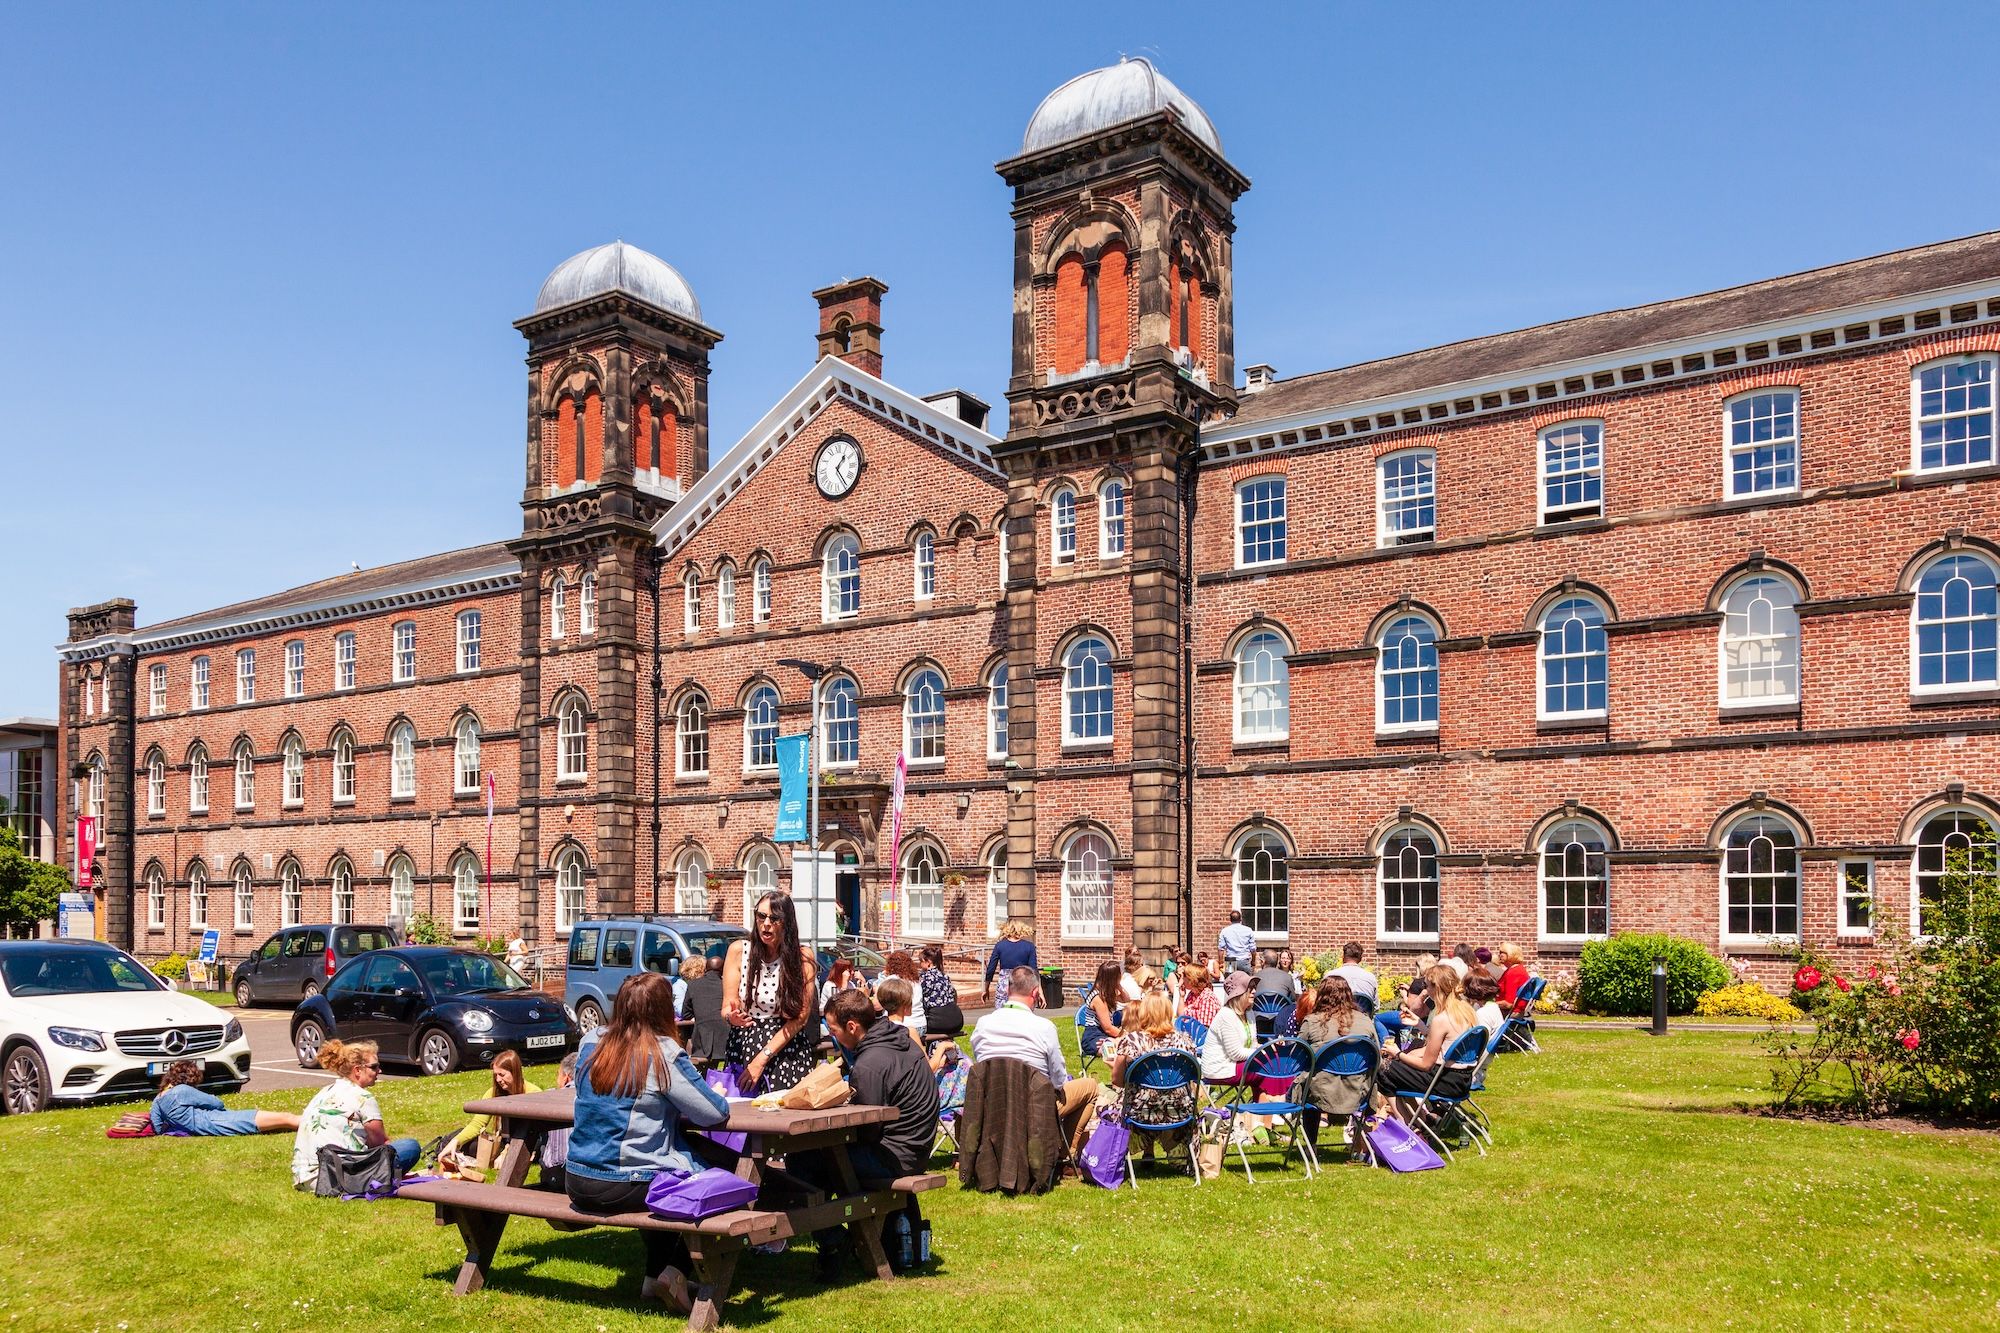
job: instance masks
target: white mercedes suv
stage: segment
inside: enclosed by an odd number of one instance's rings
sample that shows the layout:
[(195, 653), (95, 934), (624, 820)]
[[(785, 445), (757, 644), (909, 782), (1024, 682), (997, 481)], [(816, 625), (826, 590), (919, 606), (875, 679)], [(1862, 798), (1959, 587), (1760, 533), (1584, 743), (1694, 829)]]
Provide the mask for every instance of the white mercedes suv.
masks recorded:
[(53, 1104), (149, 1094), (168, 1065), (183, 1059), (199, 1060), (204, 1066), (203, 1088), (215, 1092), (236, 1092), (248, 1079), (251, 1054), (241, 1023), (205, 1001), (170, 990), (134, 959), (108, 944), (84, 940), (0, 941), (0, 1113), (17, 1114), (41, 1110)]

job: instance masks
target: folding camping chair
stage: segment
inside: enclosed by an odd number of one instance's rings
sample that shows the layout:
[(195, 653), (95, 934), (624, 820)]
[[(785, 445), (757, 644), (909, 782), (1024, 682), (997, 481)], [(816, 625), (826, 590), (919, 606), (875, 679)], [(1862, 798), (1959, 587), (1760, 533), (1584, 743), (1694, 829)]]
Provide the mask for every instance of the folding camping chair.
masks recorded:
[[(1278, 1121), (1287, 1130), (1286, 1155), (1295, 1150), (1300, 1153), (1308, 1181), (1317, 1173), (1319, 1163), (1309, 1136), (1303, 1132), (1303, 1117), (1308, 1105), (1295, 1099), (1297, 1081), (1311, 1069), (1313, 1059), (1308, 1048), (1295, 1038), (1279, 1037), (1257, 1048), (1245, 1065), (1242, 1094), (1253, 1085), (1262, 1093), (1266, 1081), (1284, 1084), (1286, 1091), (1282, 1100), (1230, 1102), (1223, 1108), (1233, 1131), (1235, 1117), (1243, 1115), (1268, 1116)], [(1244, 1141), (1232, 1133), (1249, 1182), (1255, 1184)]]
[[(1180, 1129), (1188, 1130), (1186, 1147), (1191, 1172), (1196, 1186), (1202, 1183), (1196, 1144), (1198, 1136), (1193, 1130), (1200, 1115), (1197, 1108), (1184, 1118), (1165, 1122), (1146, 1121), (1137, 1117), (1132, 1108), (1134, 1090), (1142, 1088), (1163, 1093), (1189, 1089), (1191, 1106), (1198, 1107), (1199, 1063), (1191, 1054), (1177, 1050), (1156, 1050), (1140, 1056), (1126, 1067), (1124, 1100), (1120, 1111), (1128, 1130), (1156, 1133)], [(1133, 1159), (1128, 1151), (1125, 1162), (1127, 1176), (1136, 1194), (1138, 1185)]]
[(1539, 1048), (1535, 1037), (1534, 1006), (1546, 988), (1546, 979), (1534, 976), (1523, 984), (1509, 1010), (1508, 1023), (1503, 1025), (1503, 1032), (1507, 1032), (1510, 1024), (1512, 1029), (1508, 1036), (1508, 1048), (1539, 1054)]
[(1294, 1036), (1296, 1030), (1293, 1020), (1297, 1001), (1279, 992), (1259, 992), (1253, 999), (1252, 1011), (1255, 1037), (1260, 1041), (1281, 1037)]
[[(1373, 1037), (1363, 1035), (1354, 1035), (1327, 1042), (1314, 1054), (1308, 1078), (1324, 1073), (1339, 1076), (1364, 1076), (1371, 1091), (1381, 1058), (1380, 1047)], [(1364, 1097), (1362, 1105), (1348, 1116), (1348, 1142), (1359, 1147), (1371, 1163), (1374, 1159), (1364, 1131), (1369, 1101)]]
[(1175, 1028), (1187, 1037), (1198, 1052), (1203, 1047), (1209, 1027), (1190, 1016), (1183, 1015), (1175, 1019)]
[[(1433, 1121), (1440, 1121), (1443, 1115), (1461, 1107), (1469, 1094), (1439, 1091), (1440, 1080), (1448, 1069), (1463, 1069), (1473, 1071), (1468, 1077), (1468, 1084), (1490, 1056), (1491, 1036), (1483, 1026), (1474, 1025), (1459, 1036), (1444, 1053), (1423, 1090), (1398, 1089), (1393, 1094), (1395, 1106), (1409, 1106), (1410, 1111), (1401, 1117), (1431, 1141), (1448, 1160), (1456, 1160)], [(1481, 1156), (1487, 1155), (1480, 1131), (1474, 1127), (1471, 1117), (1461, 1115)]]

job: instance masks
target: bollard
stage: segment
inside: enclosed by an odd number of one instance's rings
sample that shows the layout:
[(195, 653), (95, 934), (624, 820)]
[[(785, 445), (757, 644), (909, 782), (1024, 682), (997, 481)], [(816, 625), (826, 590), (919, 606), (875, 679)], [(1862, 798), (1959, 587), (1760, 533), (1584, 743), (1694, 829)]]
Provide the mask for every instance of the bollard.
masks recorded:
[(1653, 970), (1653, 1005), (1651, 1035), (1664, 1036), (1667, 1032), (1667, 972), (1664, 957), (1656, 957)]

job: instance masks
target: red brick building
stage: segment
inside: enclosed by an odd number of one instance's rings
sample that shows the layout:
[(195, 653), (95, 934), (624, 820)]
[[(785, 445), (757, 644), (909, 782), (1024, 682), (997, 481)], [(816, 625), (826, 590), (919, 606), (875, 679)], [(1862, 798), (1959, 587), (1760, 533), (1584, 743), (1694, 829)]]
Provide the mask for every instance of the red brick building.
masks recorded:
[[(1754, 957), (1793, 937), (1864, 949), (1886, 915), (1908, 917), (1950, 847), (1993, 843), (2000, 784), (2000, 490), (1993, 383), (2000, 364), (2000, 233), (1287, 379), (1255, 365), (1238, 387), (1233, 334), (1233, 203), (1248, 186), (1201, 109), (1143, 60), (1090, 73), (1049, 95), (1000, 175), (1014, 190), (1013, 364), (1004, 436), (968, 394), (911, 395), (885, 378), (881, 283), (868, 278), (819, 291), (818, 364), (710, 467), (706, 386), (714, 331), (678, 272), (622, 243), (584, 252), (552, 273), (531, 313), (523, 527), (512, 541), (385, 567), (143, 629), (126, 600), (75, 611), (61, 656), (66, 796), (104, 814), (101, 873), (111, 937), (152, 953), (186, 946), (204, 918), (241, 949), (283, 918), (419, 913), (556, 942), (582, 909), (695, 910), (740, 920), (749, 894), (788, 880), (788, 854), (773, 843), (776, 735), (805, 729), (807, 686), (780, 658), (822, 663), (823, 824), (848, 912), (869, 932), (978, 942), (1008, 915), (1033, 919), (1044, 952), (1084, 968), (1113, 946), (1207, 945), (1233, 905), (1268, 939), (1315, 951), (1355, 937), (1384, 955), (1503, 937), (1558, 958), (1610, 929), (1670, 929)], [(891, 897), (888, 804), (897, 753), (908, 763), (901, 880)]]

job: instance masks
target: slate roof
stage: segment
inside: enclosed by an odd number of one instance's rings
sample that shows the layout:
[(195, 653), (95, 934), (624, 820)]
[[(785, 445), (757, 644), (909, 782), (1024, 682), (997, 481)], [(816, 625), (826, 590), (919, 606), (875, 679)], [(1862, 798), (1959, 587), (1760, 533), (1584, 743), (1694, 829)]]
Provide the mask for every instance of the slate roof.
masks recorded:
[(149, 635), (212, 622), (248, 620), (309, 604), (362, 601), (372, 594), (416, 584), (451, 582), (452, 578), (503, 565), (519, 565), (504, 543), (495, 542), (342, 574), (250, 600), (139, 627), (138, 633)]

